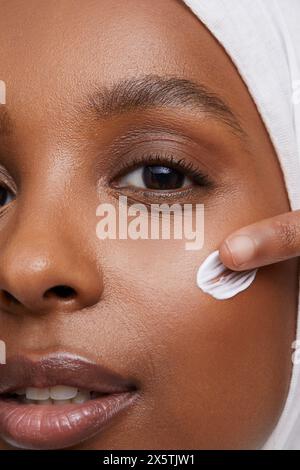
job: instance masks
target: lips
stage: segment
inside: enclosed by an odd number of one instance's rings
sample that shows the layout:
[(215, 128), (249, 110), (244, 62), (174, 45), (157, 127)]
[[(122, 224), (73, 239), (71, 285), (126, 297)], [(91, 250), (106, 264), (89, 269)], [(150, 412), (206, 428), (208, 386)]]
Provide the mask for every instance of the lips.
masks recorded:
[[(0, 437), (15, 447), (31, 449), (57, 449), (71, 447), (101, 432), (113, 419), (117, 415), (134, 403), (138, 397), (137, 388), (133, 381), (123, 377), (116, 373), (80, 357), (64, 354), (47, 356), (37, 361), (22, 357), (16, 357), (8, 360), (6, 365), (0, 366)], [(50, 401), (54, 391), (60, 389), (60, 393), (77, 389), (80, 396), (89, 397), (84, 400)], [(39, 401), (27, 400), (25, 395), (34, 391), (37, 398), (42, 398), (44, 394), (51, 397), (41, 405)]]

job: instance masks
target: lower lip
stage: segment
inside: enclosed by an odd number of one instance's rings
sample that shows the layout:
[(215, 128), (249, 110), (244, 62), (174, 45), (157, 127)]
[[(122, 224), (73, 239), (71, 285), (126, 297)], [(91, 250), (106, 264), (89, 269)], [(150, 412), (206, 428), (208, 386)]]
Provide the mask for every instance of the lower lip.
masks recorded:
[(41, 405), (16, 403), (14, 400), (0, 400), (0, 434), (1, 438), (11, 445), (19, 448), (40, 450), (45, 449), (58, 449), (75, 446), (81, 442), (92, 437), (100, 432), (112, 419), (116, 415), (135, 401), (137, 395), (133, 392), (120, 393), (107, 395), (79, 404), (53, 405)]

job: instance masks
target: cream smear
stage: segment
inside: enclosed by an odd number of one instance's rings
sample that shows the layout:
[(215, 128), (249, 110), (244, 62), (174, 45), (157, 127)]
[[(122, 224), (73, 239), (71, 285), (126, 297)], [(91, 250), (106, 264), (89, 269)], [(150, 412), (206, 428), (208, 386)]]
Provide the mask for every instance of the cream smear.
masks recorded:
[(257, 269), (242, 271), (233, 271), (226, 267), (221, 261), (219, 257), (219, 251), (217, 250), (209, 255), (200, 266), (197, 273), (197, 285), (204, 292), (217, 299), (224, 300), (234, 296), (248, 288), (254, 280), (257, 272)]

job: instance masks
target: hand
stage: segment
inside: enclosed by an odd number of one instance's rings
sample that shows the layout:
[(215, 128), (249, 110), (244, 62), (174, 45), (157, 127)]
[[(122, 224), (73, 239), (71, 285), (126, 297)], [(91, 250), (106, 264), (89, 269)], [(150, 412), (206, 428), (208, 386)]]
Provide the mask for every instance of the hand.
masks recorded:
[(219, 249), (221, 261), (229, 268), (237, 271), (255, 268), (285, 260), (291, 258), (300, 256), (300, 210), (298, 210), (267, 219), (247, 226), (234, 232), (224, 240)]

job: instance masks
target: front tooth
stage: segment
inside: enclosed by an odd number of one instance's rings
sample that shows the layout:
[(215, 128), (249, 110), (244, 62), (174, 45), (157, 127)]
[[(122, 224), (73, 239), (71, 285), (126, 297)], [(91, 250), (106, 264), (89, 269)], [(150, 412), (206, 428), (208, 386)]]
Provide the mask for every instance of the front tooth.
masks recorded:
[(78, 389), (73, 387), (65, 386), (55, 386), (50, 388), (50, 395), (53, 400), (60, 400), (58, 401), (64, 400), (68, 400), (72, 399), (77, 395)]
[(30, 387), (26, 388), (26, 398), (32, 400), (47, 400), (50, 396), (49, 388), (45, 388), (41, 389), (33, 387)]
[(76, 403), (78, 404), (83, 403), (91, 399), (90, 392), (88, 391), (79, 391), (75, 397), (74, 399), (73, 397), (72, 403)]
[(39, 405), (52, 405), (52, 401), (49, 397), (49, 399), (44, 400), (40, 400), (36, 403)]

